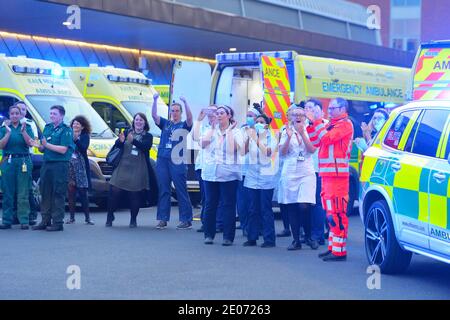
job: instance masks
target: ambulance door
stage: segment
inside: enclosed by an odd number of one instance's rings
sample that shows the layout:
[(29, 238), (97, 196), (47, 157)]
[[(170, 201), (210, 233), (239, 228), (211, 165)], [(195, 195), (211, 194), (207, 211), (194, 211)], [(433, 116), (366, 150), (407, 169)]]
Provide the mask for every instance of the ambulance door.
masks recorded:
[(280, 58), (276, 58), (262, 55), (260, 59), (260, 67), (263, 86), (263, 109), (265, 114), (272, 118), (271, 126), (273, 130), (281, 129), (281, 128), (287, 121), (286, 113), (291, 103), (290, 94), (290, 86), (289, 77), (285, 61)]
[[(185, 97), (190, 108), (195, 122), (202, 108), (206, 108), (210, 104), (211, 84), (211, 67), (208, 63), (202, 62), (178, 60), (174, 60), (172, 79), (170, 89), (170, 104), (177, 102), (181, 104), (180, 97)], [(198, 149), (198, 145), (192, 143), (191, 132), (188, 137), (188, 149)], [(183, 109), (182, 120), (186, 120), (186, 113)]]
[(437, 124), (442, 123), (445, 118), (447, 118), (446, 123), (442, 131), (439, 125), (437, 129), (441, 132), (436, 158), (431, 168), (429, 186), (429, 205), (430, 227), (430, 249), (444, 255), (450, 259), (450, 169), (450, 110), (431, 110), (437, 113), (436, 118), (441, 119)]

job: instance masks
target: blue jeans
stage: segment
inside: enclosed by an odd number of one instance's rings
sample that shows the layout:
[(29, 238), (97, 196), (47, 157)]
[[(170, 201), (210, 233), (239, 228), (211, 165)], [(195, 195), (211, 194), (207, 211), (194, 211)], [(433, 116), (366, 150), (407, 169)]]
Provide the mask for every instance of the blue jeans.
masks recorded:
[(248, 233), (247, 222), (248, 218), (249, 200), (248, 192), (249, 190), (248, 188), (244, 187), (244, 182), (245, 178), (244, 176), (241, 182), (240, 180), (237, 189), (237, 212), (242, 230), (244, 233)]
[(193, 215), (191, 202), (187, 190), (186, 179), (187, 181), (187, 166), (184, 164), (177, 165), (172, 163), (171, 159), (163, 158), (157, 158), (156, 169), (156, 173), (158, 181), (159, 193), (159, 198), (157, 212), (157, 219), (163, 221), (170, 221), (171, 199), (171, 183), (173, 180), (177, 197), (179, 208), (179, 220), (182, 222), (191, 222)]
[(324, 228), (327, 224), (326, 219), (326, 213), (322, 206), (321, 198), (320, 194), (321, 192), (321, 179), (316, 172), (316, 181), (317, 185), (316, 190), (316, 204), (312, 210), (312, 236), (311, 234), (312, 240), (320, 241), (324, 239)]
[(204, 230), (205, 238), (210, 238), (214, 239), (216, 232), (216, 217), (220, 203), (220, 210), (223, 215), (223, 239), (226, 240), (234, 241), (236, 226), (235, 212), (236, 204), (236, 189), (238, 185), (238, 180), (226, 182), (216, 182), (204, 181), (206, 201), (205, 212), (205, 226)]
[(275, 235), (274, 214), (272, 208), (272, 198), (274, 189), (262, 190), (264, 189), (248, 189), (248, 194), (250, 202), (249, 205), (249, 211), (247, 223), (248, 233), (248, 241), (254, 241), (258, 240), (260, 231), (262, 225), (262, 234), (265, 243), (271, 244), (275, 244)]

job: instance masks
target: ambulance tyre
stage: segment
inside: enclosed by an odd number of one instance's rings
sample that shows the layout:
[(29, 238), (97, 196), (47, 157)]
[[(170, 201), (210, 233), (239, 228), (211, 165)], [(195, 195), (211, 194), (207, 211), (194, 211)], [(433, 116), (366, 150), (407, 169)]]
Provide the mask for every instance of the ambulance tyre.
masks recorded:
[(377, 265), (380, 269), (381, 273), (390, 274), (402, 273), (408, 268), (411, 259), (412, 253), (406, 251), (401, 248), (397, 241), (390, 211), (386, 201), (382, 200), (378, 200), (371, 205), (365, 216), (365, 244), (366, 254), (370, 265)]

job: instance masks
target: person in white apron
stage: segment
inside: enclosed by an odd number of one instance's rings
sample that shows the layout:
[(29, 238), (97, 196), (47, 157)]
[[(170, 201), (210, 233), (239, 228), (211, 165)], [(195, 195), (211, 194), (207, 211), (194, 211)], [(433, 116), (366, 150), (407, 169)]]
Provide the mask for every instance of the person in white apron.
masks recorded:
[(306, 120), (305, 111), (301, 108), (296, 108), (291, 111), (291, 122), (286, 126), (286, 130), (282, 134), (279, 146), (280, 152), (284, 159), (281, 175), (278, 188), (278, 199), (281, 204), (286, 204), (293, 240), (292, 244), (288, 248), (288, 250), (298, 250), (302, 248), (300, 241), (300, 228), (302, 224), (305, 232), (306, 243), (316, 250), (318, 246), (316, 242), (311, 241), (311, 205), (315, 204), (316, 180), (312, 156), (315, 150), (311, 143), (305, 130)]

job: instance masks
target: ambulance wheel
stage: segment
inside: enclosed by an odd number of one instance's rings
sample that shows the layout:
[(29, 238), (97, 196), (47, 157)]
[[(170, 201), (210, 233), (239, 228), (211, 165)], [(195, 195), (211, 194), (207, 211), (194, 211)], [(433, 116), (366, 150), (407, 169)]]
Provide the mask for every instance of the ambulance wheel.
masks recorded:
[(380, 269), (381, 273), (390, 274), (400, 273), (406, 270), (410, 263), (412, 253), (406, 251), (401, 248), (397, 241), (393, 224), (389, 208), (385, 200), (378, 200), (371, 205), (365, 217), (365, 244), (366, 254), (370, 265), (377, 265)]

